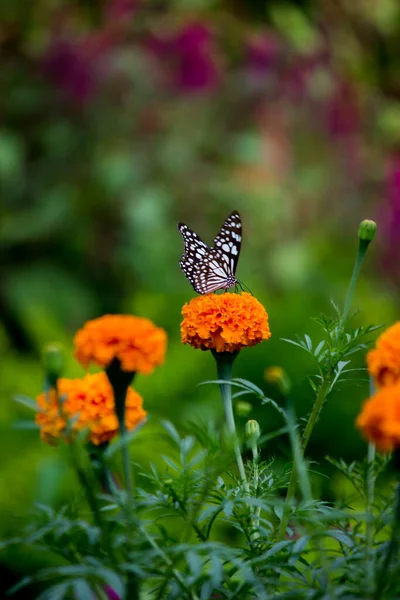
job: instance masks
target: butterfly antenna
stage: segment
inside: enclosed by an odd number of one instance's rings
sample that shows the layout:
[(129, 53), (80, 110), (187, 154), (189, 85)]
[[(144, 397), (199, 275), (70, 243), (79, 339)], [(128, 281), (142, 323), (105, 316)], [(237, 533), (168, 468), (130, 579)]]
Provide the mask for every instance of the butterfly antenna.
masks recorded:
[(249, 287), (245, 284), (239, 281), (237, 282), (240, 287), (242, 291), (246, 291), (247, 290), (252, 296), (254, 295), (251, 291)]

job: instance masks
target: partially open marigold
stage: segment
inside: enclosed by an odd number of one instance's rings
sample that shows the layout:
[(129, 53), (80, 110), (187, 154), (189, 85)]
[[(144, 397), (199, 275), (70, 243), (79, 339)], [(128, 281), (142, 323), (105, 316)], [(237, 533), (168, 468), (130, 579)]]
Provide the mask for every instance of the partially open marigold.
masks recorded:
[(181, 341), (203, 350), (214, 349), (218, 352), (235, 352), (246, 346), (252, 346), (270, 337), (270, 332), (267, 312), (257, 299), (249, 293), (243, 292), (242, 294), (226, 293), (218, 295), (214, 294), (203, 295), (194, 298), (182, 308), (183, 320), (181, 324)]
[(369, 371), (374, 378), (375, 382), (378, 387), (389, 385), (394, 383), (400, 381), (400, 322), (397, 322), (386, 330), (378, 339), (376, 344), (376, 348), (369, 351), (367, 355), (367, 362)]
[(163, 363), (166, 349), (167, 337), (164, 330), (154, 325), (149, 319), (127, 315), (105, 315), (97, 319), (86, 322), (83, 328), (77, 332), (74, 339), (75, 349), (75, 357), (85, 368), (92, 362), (103, 367), (108, 366), (115, 357), (120, 360), (122, 370), (148, 374), (157, 366)]
[[(47, 394), (43, 393), (37, 397), (37, 403), (42, 411), (36, 414), (36, 422), (40, 427), (40, 433), (43, 440), (53, 445), (67, 429), (67, 424), (69, 420), (72, 433), (88, 428), (88, 435), (91, 442), (96, 445), (110, 441), (118, 432), (118, 422), (114, 410), (114, 398), (112, 388), (105, 373), (92, 374), (87, 374), (83, 379), (70, 379), (62, 378), (58, 380), (58, 388), (62, 403), (58, 402), (56, 393), (53, 389)], [(141, 396), (131, 388), (127, 388), (125, 420), (127, 430), (132, 430), (145, 418), (146, 413), (143, 409)]]
[(391, 452), (395, 449), (400, 447), (400, 383), (383, 387), (376, 394), (366, 401), (356, 421), (356, 425), (362, 432), (366, 439), (374, 443), (381, 452)]

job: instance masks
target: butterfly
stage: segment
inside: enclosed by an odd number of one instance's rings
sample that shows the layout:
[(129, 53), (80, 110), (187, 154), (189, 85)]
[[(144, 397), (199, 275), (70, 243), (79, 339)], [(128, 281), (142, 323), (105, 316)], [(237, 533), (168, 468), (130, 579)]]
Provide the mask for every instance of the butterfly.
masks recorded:
[(235, 275), (241, 246), (242, 226), (240, 214), (234, 210), (224, 222), (219, 233), (215, 238), (210, 248), (194, 231), (184, 223), (178, 223), (178, 229), (183, 236), (184, 244), (184, 252), (179, 263), (182, 270), (196, 292), (206, 294), (221, 289), (227, 290), (238, 283)]

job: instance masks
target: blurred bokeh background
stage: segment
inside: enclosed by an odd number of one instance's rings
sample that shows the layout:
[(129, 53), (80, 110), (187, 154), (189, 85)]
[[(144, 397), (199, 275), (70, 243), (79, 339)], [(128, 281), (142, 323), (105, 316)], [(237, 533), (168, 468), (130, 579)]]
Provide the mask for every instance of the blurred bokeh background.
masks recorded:
[[(11, 401), (16, 392), (34, 396), (41, 391), (40, 349), (53, 339), (64, 343), (68, 358), (66, 375), (72, 377), (84, 373), (71, 356), (72, 336), (85, 320), (110, 312), (127, 312), (149, 317), (168, 331), (169, 348), (165, 365), (147, 378), (138, 378), (137, 386), (153, 419), (168, 418), (177, 423), (221, 418), (218, 390), (195, 384), (215, 376), (212, 356), (179, 344), (180, 306), (195, 294), (177, 265), (183, 246), (176, 222), (185, 221), (210, 243), (228, 212), (240, 210), (244, 225), (244, 240), (237, 274), (269, 311), (272, 336), (268, 342), (240, 354), (234, 375), (250, 379), (272, 394), (262, 377), (265, 367), (280, 364), (292, 378), (297, 414), (305, 417), (313, 401), (306, 378), (314, 369), (307, 356), (279, 339), (301, 333), (320, 335), (312, 317), (331, 311), (330, 300), (344, 301), (356, 249), (358, 223), (365, 218), (376, 219), (379, 228), (357, 288), (355, 322), (392, 323), (398, 316), (400, 219), (400, 4), (395, 0), (303, 0), (298, 2), (275, 0), (43, 0), (1, 3), (0, 12), (0, 191), (1, 195), (0, 364), (0, 537), (15, 535), (34, 502), (62, 503), (68, 496), (68, 476), (56, 450), (41, 443), (37, 431), (14, 429), (16, 421), (31, 418), (29, 411)], [(361, 402), (368, 393), (367, 384), (343, 386), (330, 400), (310, 444), (310, 455), (328, 472), (323, 456), (361, 457), (366, 447), (352, 424)], [(6, 553), (0, 572), (2, 590), (36, 558)], [(135, 447), (139, 461), (156, 460), (154, 437), (143, 434)], [(252, 417), (259, 420), (265, 433), (280, 425), (274, 415), (254, 404)], [(333, 477), (316, 481), (326, 498), (333, 498), (341, 482)], [(287, 460), (286, 440), (269, 445), (265, 452)]]

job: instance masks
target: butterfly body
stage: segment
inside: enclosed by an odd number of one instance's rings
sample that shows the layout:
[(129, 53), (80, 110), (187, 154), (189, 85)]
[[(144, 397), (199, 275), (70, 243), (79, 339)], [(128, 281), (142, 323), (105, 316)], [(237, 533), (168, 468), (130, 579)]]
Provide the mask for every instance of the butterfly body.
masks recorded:
[(182, 270), (192, 285), (195, 291), (201, 294), (211, 293), (220, 289), (226, 290), (238, 284), (235, 274), (241, 246), (242, 227), (240, 214), (235, 211), (228, 216), (223, 224), (211, 247), (204, 243), (202, 239), (189, 227), (183, 223), (178, 223), (178, 229), (184, 238), (184, 252), (179, 263)]

